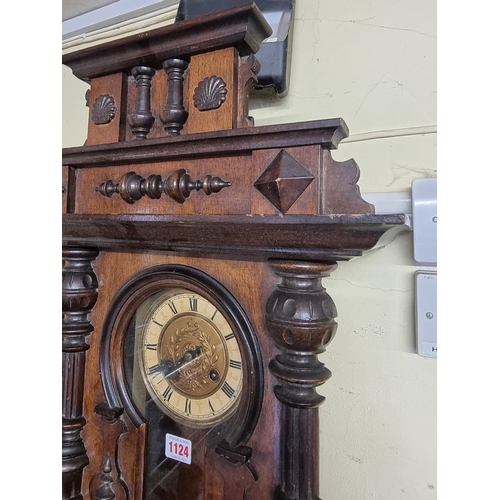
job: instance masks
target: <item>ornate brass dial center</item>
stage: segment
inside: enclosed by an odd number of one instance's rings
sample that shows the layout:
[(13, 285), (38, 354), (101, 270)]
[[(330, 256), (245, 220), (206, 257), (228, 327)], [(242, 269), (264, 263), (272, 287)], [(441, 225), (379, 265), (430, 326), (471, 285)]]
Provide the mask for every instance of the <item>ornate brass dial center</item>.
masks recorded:
[[(170, 383), (177, 391), (188, 397), (197, 397), (204, 398), (209, 396), (217, 391), (227, 369), (227, 349), (219, 334), (211, 323), (201, 316), (190, 314), (181, 315), (168, 324), (161, 337), (158, 350), (160, 361), (172, 371), (167, 376)], [(216, 372), (220, 374), (218, 378), (210, 375)]]
[(142, 375), (149, 393), (160, 408), (173, 418), (181, 422), (197, 426), (206, 426), (213, 425), (233, 413), (238, 406), (243, 388), (243, 362), (237, 336), (221, 309), (205, 297), (185, 289), (172, 289), (160, 294), (150, 307), (142, 328), (139, 342), (141, 351), (140, 362)]

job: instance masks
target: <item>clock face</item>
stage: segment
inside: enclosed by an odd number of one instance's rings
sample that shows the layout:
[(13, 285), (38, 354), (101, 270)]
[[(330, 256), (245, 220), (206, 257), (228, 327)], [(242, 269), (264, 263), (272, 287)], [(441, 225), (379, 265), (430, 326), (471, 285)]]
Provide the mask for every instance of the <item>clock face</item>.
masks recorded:
[(172, 418), (185, 424), (201, 427), (212, 426), (232, 414), (237, 407), (241, 397), (244, 379), (242, 355), (234, 328), (220, 307), (198, 293), (184, 288), (175, 288), (156, 294), (153, 301), (149, 300), (144, 322), (136, 326), (138, 331), (136, 347), (139, 351), (139, 366), (148, 392), (161, 410)]

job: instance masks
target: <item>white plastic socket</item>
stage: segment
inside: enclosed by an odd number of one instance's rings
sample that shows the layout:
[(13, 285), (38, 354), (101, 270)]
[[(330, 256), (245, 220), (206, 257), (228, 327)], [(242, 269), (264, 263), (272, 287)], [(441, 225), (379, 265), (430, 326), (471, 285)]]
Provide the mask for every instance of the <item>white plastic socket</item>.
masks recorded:
[(421, 179), (413, 181), (412, 186), (412, 200), (414, 259), (417, 264), (427, 266), (437, 266), (437, 178), (431, 179)]
[(416, 309), (415, 313), (416, 319), (417, 345), (417, 351), (420, 356), (437, 358), (437, 272), (433, 271), (417, 271), (415, 275), (415, 299)]

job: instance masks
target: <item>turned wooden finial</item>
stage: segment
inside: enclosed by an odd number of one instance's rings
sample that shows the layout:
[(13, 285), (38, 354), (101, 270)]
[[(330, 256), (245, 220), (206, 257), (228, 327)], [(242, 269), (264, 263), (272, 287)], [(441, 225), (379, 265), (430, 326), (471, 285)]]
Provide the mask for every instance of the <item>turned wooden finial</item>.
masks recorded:
[(95, 500), (114, 500), (116, 496), (112, 487), (113, 481), (111, 470), (112, 472), (111, 461), (108, 453), (102, 463), (99, 485), (95, 493)]

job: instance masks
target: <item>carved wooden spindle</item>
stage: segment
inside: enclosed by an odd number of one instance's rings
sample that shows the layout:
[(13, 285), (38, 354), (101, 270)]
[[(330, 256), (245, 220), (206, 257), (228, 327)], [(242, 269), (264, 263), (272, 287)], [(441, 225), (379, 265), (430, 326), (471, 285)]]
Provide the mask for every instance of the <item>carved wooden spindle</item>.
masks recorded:
[(154, 199), (160, 199), (162, 192), (178, 203), (183, 204), (193, 190), (198, 191), (202, 189), (206, 195), (220, 192), (223, 188), (232, 186), (230, 182), (224, 181), (219, 177), (210, 175), (205, 176), (203, 180), (193, 180), (187, 172), (183, 169), (179, 169), (170, 174), (164, 181), (160, 175), (154, 174), (144, 178), (141, 175), (134, 172), (128, 172), (121, 177), (118, 183), (109, 180), (96, 187), (96, 191), (102, 195), (111, 198), (113, 194), (119, 193), (122, 199), (128, 203), (133, 204), (144, 196)]
[(184, 107), (183, 102), (183, 95), (184, 71), (188, 68), (188, 63), (181, 59), (169, 59), (163, 62), (163, 67), (167, 74), (167, 95), (165, 107), (159, 116), (165, 130), (169, 136), (179, 135), (188, 117), (188, 113)]
[(281, 280), (267, 302), (266, 323), (268, 330), (281, 352), (270, 364), (270, 370), (279, 382), (274, 391), (277, 398), (282, 404), (282, 426), (281, 443), (282, 463), (281, 486), (275, 497), (281, 500), (319, 500), (319, 457), (318, 408), (325, 398), (316, 392), (316, 387), (322, 384), (331, 376), (331, 372), (318, 360), (318, 354), (322, 353), (335, 334), (337, 326), (334, 320), (337, 314), (334, 303), (321, 284), (322, 278), (327, 277), (338, 264), (300, 261), (273, 260), (270, 265)]
[(136, 81), (136, 94), (135, 111), (128, 116), (128, 122), (134, 135), (138, 139), (146, 139), (150, 131), (155, 119), (151, 112), (151, 84), (152, 78), (156, 72), (155, 69), (144, 66), (137, 66), (132, 69), (132, 74)]
[(87, 317), (97, 301), (97, 278), (92, 267), (92, 262), (100, 252), (96, 248), (63, 247), (62, 311), (63, 309), (62, 329), (62, 465), (63, 476), (62, 489), (62, 499), (67, 500), (82, 500), (81, 485), (83, 469), (89, 462), (85, 447), (81, 437), (81, 432), (85, 425), (85, 420), (82, 413), (85, 365), (85, 352), (89, 347), (85, 339), (94, 329)]

